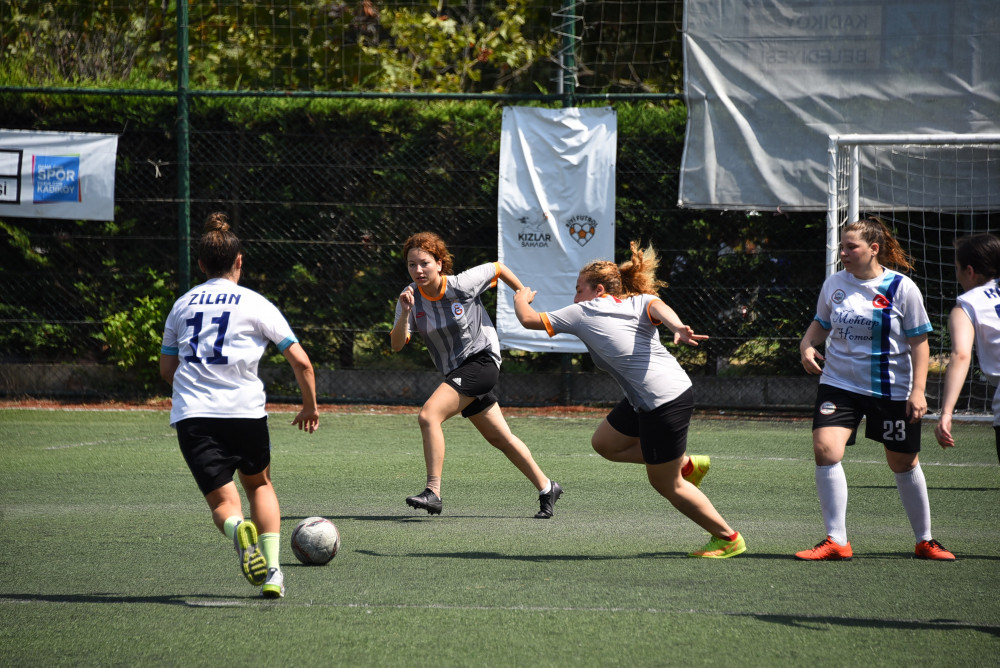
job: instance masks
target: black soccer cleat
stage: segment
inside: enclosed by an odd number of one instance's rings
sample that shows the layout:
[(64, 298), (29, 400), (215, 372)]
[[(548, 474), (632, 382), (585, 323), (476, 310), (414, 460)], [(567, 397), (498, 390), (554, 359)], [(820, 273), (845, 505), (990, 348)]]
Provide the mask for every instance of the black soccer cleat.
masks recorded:
[(425, 487), (425, 490), (419, 494), (414, 496), (410, 496), (406, 498), (407, 505), (418, 509), (424, 509), (430, 514), (440, 514), (443, 506), (442, 501), (431, 489)]
[(554, 481), (551, 481), (551, 490), (548, 494), (539, 494), (540, 511), (533, 516), (537, 519), (547, 519), (553, 517), (555, 502), (559, 499), (563, 492), (561, 486)]

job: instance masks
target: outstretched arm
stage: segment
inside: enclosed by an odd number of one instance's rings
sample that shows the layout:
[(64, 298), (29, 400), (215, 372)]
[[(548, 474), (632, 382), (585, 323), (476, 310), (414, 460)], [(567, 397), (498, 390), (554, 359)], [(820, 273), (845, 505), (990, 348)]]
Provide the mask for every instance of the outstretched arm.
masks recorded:
[(312, 433), (318, 428), (319, 417), (315, 385), (315, 373), (309, 357), (302, 346), (298, 343), (294, 343), (284, 350), (283, 354), (291, 365), (302, 396), (302, 408), (290, 424), (297, 425), (299, 429)]
[(522, 287), (514, 293), (514, 304), (515, 314), (522, 326), (530, 330), (544, 330), (545, 326), (540, 314), (533, 309), (530, 305), (534, 298), (536, 292), (527, 287)]
[(701, 335), (695, 334), (693, 329), (689, 326), (684, 324), (676, 313), (672, 308), (662, 301), (658, 300), (651, 302), (649, 306), (650, 315), (663, 324), (674, 334), (674, 344), (682, 342), (692, 346), (698, 346), (698, 341), (708, 339), (709, 335)]
[(944, 380), (940, 419), (935, 429), (935, 436), (939, 444), (944, 448), (956, 446), (951, 432), (954, 408), (970, 367), (975, 334), (973, 324), (962, 308), (954, 307), (949, 315), (949, 331), (952, 342), (952, 349)]
[(517, 291), (524, 287), (522, 283), (513, 272), (507, 266), (500, 262), (496, 262), (499, 270), (498, 278), (508, 285), (512, 290)]

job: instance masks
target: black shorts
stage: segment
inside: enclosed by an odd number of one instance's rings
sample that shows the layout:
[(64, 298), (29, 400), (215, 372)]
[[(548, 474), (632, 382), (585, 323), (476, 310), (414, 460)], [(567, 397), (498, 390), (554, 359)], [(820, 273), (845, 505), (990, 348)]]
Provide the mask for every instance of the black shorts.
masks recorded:
[(670, 462), (682, 456), (686, 450), (686, 439), (691, 417), (694, 409), (693, 391), (689, 388), (677, 398), (648, 412), (636, 412), (627, 400), (622, 400), (606, 417), (609, 424), (617, 431), (629, 437), (638, 437), (645, 463), (653, 465)]
[(246, 475), (258, 474), (269, 466), (271, 458), (267, 417), (253, 419), (249, 418), (189, 418), (178, 421), (175, 426), (181, 451), (202, 493), (206, 495), (232, 481), (236, 470)]
[(496, 392), (499, 376), (499, 368), (489, 351), (483, 351), (468, 358), (454, 370), (445, 376), (445, 382), (460, 394), (475, 399), (460, 413), (466, 418), (476, 415), (492, 406), (498, 402), (498, 396)]
[(910, 423), (906, 414), (906, 402), (885, 399), (859, 394), (820, 383), (814, 409), (813, 430), (824, 427), (843, 427), (853, 430), (846, 445), (855, 445), (857, 432), (862, 417), (866, 418), (865, 438), (882, 443), (889, 451), (901, 453), (918, 453), (920, 449), (921, 422)]

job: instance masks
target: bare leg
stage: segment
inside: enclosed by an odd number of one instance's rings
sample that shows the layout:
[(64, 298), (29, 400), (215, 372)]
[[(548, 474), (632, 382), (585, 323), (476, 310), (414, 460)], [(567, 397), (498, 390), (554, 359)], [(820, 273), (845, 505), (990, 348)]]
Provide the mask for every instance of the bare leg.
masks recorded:
[(473, 399), (461, 395), (445, 383), (441, 383), (427, 400), (419, 412), (418, 417), (422, 439), (424, 456), (429, 488), (437, 495), (441, 494), (440, 485), (445, 455), (445, 442), (442, 425), (448, 419), (461, 412), (464, 407), (471, 403)]
[(696, 487), (682, 478), (681, 470), (684, 457), (680, 457), (670, 462), (656, 465), (646, 465), (648, 479), (653, 487), (679, 511), (714, 536), (727, 540), (734, 532), (714, 507), (708, 497)]
[[(614, 462), (624, 463), (645, 464), (638, 437), (633, 437), (623, 434), (612, 427), (608, 421), (604, 418), (593, 434), (591, 443), (594, 450), (605, 459)], [(690, 457), (685, 453), (681, 459), (682, 468), (686, 465)]]
[(206, 494), (205, 498), (210, 508), (215, 526), (224, 533), (225, 520), (232, 516), (243, 517), (242, 503), (239, 492), (234, 482), (230, 481), (229, 483)]
[(263, 472), (253, 475), (239, 474), (240, 480), (247, 495), (250, 507), (251, 518), (260, 533), (279, 533), (281, 520), (279, 503), (270, 478), (270, 465)]
[(490, 408), (471, 417), (470, 421), (490, 444), (502, 452), (533, 484), (540, 492), (549, 481), (548, 477), (543, 473), (534, 460), (529, 449), (519, 438), (512, 433), (506, 421), (498, 404), (493, 404)]

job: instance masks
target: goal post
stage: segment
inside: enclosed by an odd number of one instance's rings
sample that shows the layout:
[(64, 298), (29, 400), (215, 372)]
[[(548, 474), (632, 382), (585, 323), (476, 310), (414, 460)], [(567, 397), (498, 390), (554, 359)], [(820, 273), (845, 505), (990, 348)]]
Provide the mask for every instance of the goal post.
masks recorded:
[[(980, 134), (837, 134), (829, 136), (826, 272), (827, 277), (838, 271), (840, 231), (844, 225), (870, 215), (883, 219), (916, 263), (911, 276), (923, 293), (934, 331), (930, 336), (932, 373), (928, 380), (927, 397), (932, 410), (937, 410), (944, 369), (950, 354), (950, 341), (947, 330), (948, 315), (961, 289), (955, 277), (953, 243), (956, 238), (979, 232), (1000, 233), (1000, 133)], [(991, 414), (992, 391), (974, 363), (956, 411), (972, 415)]]

